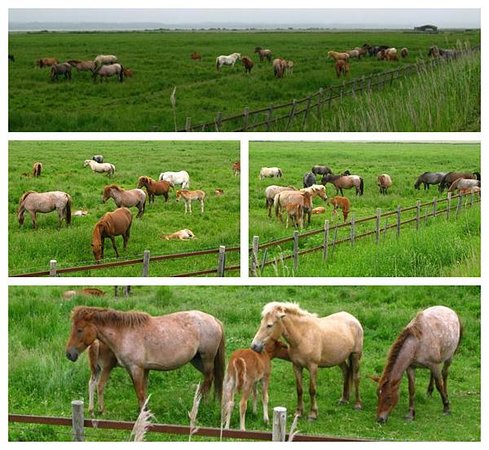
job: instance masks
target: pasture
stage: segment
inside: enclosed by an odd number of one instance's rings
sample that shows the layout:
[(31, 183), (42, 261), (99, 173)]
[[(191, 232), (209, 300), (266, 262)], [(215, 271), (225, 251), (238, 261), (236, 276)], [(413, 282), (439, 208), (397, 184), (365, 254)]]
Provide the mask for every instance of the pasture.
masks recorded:
[[(356, 196), (354, 189), (344, 190), (344, 194), (351, 202), (349, 221), (353, 214), (356, 221), (374, 215), (378, 207), (382, 212), (395, 211), (398, 205), (405, 207), (415, 206), (417, 200), (428, 202), (446, 197), (446, 191), (441, 195), (435, 185), (428, 190), (415, 190), (414, 183), (419, 175), (427, 171), (480, 171), (480, 146), (476, 143), (411, 143), (377, 142), (361, 143), (339, 142), (250, 142), (249, 230), (250, 242), (255, 234), (261, 243), (292, 236), (293, 228), (277, 221), (272, 210), (272, 218), (268, 218), (264, 192), (267, 186), (274, 184), (302, 188), (303, 175), (311, 170), (313, 165), (323, 164), (331, 168), (334, 174), (347, 170), (364, 178), (364, 196)], [(480, 276), (480, 210), (477, 205), (464, 211), (459, 219), (451, 219), (448, 223), (443, 217), (429, 223), (417, 232), (408, 226), (401, 233), (400, 239), (396, 239), (395, 232), (388, 232), (377, 247), (374, 237), (358, 241), (352, 249), (349, 244), (339, 246), (334, 250), (335, 254), (327, 266), (323, 265), (321, 252), (315, 252), (301, 258), (298, 273), (291, 271), (291, 262), (284, 267), (266, 268), (263, 275), (271, 276), (448, 276), (452, 273), (467, 276)], [(316, 198), (312, 206), (325, 206), (326, 214), (312, 215), (311, 225), (303, 230), (321, 229), (328, 218), (331, 228), (337, 223), (344, 223), (340, 210), (336, 218), (332, 214), (332, 207), (325, 204), (323, 200)], [(381, 195), (376, 184), (377, 175), (388, 173), (394, 182), (386, 195)], [(272, 178), (258, 179), (261, 167), (280, 167), (283, 172), (282, 178)], [(322, 243), (322, 234), (301, 242), (301, 249), (311, 248)], [(268, 259), (279, 256), (280, 250), (275, 247), (268, 250)], [(335, 188), (330, 184), (326, 184), (328, 198), (336, 195)]]
[[(121, 257), (117, 259), (108, 238), (106, 241), (104, 262), (142, 257), (143, 250), (150, 250), (152, 256), (218, 248), (221, 244), (231, 248), (239, 244), (240, 214), (240, 180), (233, 173), (231, 164), (239, 159), (239, 142), (109, 141), (10, 141), (9, 149), (9, 275), (49, 269), (49, 260), (56, 259), (61, 268), (95, 263), (91, 248), (92, 231), (96, 222), (105, 212), (117, 209), (112, 199), (102, 204), (102, 192), (105, 185), (116, 184), (126, 189), (136, 188), (139, 177), (145, 175), (157, 180), (161, 172), (187, 170), (190, 175), (190, 189), (201, 189), (207, 193), (205, 213), (201, 215), (200, 208), (194, 205), (193, 214), (184, 215), (184, 202), (176, 202), (175, 193), (179, 186), (169, 192), (169, 200), (165, 203), (162, 196), (157, 196), (151, 205), (147, 199), (145, 213), (141, 219), (136, 218), (137, 209), (131, 208), (133, 220), (127, 251), (122, 250), (122, 237), (115, 238)], [(30, 190), (41, 192), (56, 190), (66, 191), (73, 199), (72, 210), (88, 210), (88, 216), (72, 218), (71, 226), (62, 225), (58, 230), (56, 213), (37, 214), (37, 229), (33, 230), (28, 213), (23, 227), (19, 226), (16, 215), (19, 199), (23, 193)], [(167, 276), (217, 267), (217, 255), (207, 255), (150, 264), (149, 276)], [(142, 265), (136, 265), (74, 273), (75, 276), (140, 276)], [(106, 160), (117, 167), (114, 176), (92, 172), (89, 167), (83, 167), (84, 160), (101, 153)], [(182, 229), (191, 229), (197, 239), (186, 241), (165, 240), (159, 237)], [(40, 177), (31, 177), (31, 167), (36, 160), (43, 163), (43, 171)], [(236, 264), (239, 260), (239, 252), (227, 254), (227, 264)], [(224, 189), (221, 197), (213, 194), (216, 188)], [(233, 277), (240, 272), (227, 272)]]
[[(294, 31), (246, 32), (240, 31), (156, 32), (79, 32), (9, 33), (9, 53), (15, 54), (15, 62), (9, 62), (9, 131), (173, 131), (184, 128), (188, 116), (194, 124), (213, 120), (218, 112), (228, 116), (241, 112), (246, 107), (253, 109), (275, 105), (306, 97), (320, 88), (339, 83), (332, 60), (326, 57), (330, 49), (347, 50), (365, 44), (386, 44), (397, 48), (408, 47), (409, 56), (396, 62), (378, 61), (373, 57), (351, 62), (350, 78), (384, 71), (427, 58), (428, 48), (434, 44), (447, 48), (463, 45), (474, 46), (480, 44), (480, 32), (459, 30), (434, 34), (411, 33), (398, 31), (380, 32), (357, 31), (343, 32)], [(121, 83), (115, 79), (94, 83), (89, 72), (73, 72), (72, 80), (49, 81), (49, 69), (35, 68), (35, 61), (44, 56), (55, 56), (61, 61), (73, 59), (88, 60), (101, 53), (116, 54), (123, 66), (134, 71), (133, 76)], [(275, 79), (270, 62), (260, 62), (253, 49), (258, 46), (270, 48), (275, 56), (294, 61), (294, 73), (281, 79)], [(234, 68), (223, 67), (218, 74), (215, 66), (216, 56), (239, 52), (253, 59), (255, 65), (250, 74), (246, 74), (243, 66), (238, 62)], [(174, 112), (169, 99), (176, 86), (176, 107)], [(198, 50), (203, 60), (191, 60), (191, 53)], [(347, 108), (351, 112), (357, 108), (353, 105)]]
[[(480, 441), (481, 424), (480, 407), (481, 358), (480, 335), (480, 288), (475, 286), (296, 286), (218, 287), (134, 286), (130, 297), (123, 300), (112, 298), (112, 287), (101, 287), (108, 294), (96, 300), (76, 297), (69, 301), (62, 301), (61, 294), (68, 286), (9, 287), (9, 327), (8, 346), (9, 350), (8, 397), (9, 413), (70, 417), (70, 401), (87, 398), (89, 372), (86, 353), (75, 364), (65, 357), (65, 347), (70, 330), (70, 311), (78, 304), (116, 308), (122, 310), (142, 310), (154, 315), (197, 308), (213, 315), (223, 322), (226, 336), (226, 357), (237, 348), (248, 348), (259, 326), (261, 310), (270, 301), (298, 301), (302, 307), (323, 316), (343, 310), (356, 316), (364, 328), (364, 348), (360, 372), (360, 389), (364, 409), (356, 411), (352, 405), (338, 405), (341, 389), (341, 372), (338, 368), (320, 369), (318, 373), (318, 397), (319, 413), (317, 421), (299, 420), (298, 429), (302, 433), (398, 441)], [(459, 314), (465, 328), (464, 337), (450, 369), (448, 388), (452, 409), (452, 415), (443, 415), (441, 401), (436, 390), (431, 398), (427, 397), (428, 371), (416, 370), (416, 419), (410, 423), (404, 420), (408, 404), (406, 378), (402, 380), (400, 401), (386, 424), (382, 426), (375, 422), (376, 386), (367, 376), (382, 372), (389, 347), (401, 330), (419, 310), (439, 304), (451, 307)], [(166, 372), (150, 371), (149, 391), (151, 397), (149, 406), (159, 423), (188, 424), (188, 413), (192, 406), (194, 391), (202, 377), (190, 364), (177, 370)], [(137, 416), (137, 401), (131, 381), (124, 370), (115, 368), (106, 387), (106, 413), (102, 418), (116, 420), (135, 420)], [(296, 405), (295, 382), (290, 362), (273, 360), (270, 392), (270, 407), (285, 406), (292, 415)], [(33, 426), (22, 424), (9, 424), (9, 441), (51, 441), (70, 440), (69, 430), (62, 427)], [(197, 425), (219, 427), (220, 421), (219, 407), (212, 398), (201, 403)], [(129, 433), (87, 429), (86, 436), (88, 441), (127, 441)], [(249, 407), (246, 423), (248, 430), (265, 430), (261, 414), (254, 416)], [(147, 440), (172, 440), (189, 438), (148, 433)], [(238, 428), (239, 420), (236, 407), (231, 422), (231, 428)], [(305, 388), (305, 404), (308, 409), (309, 397)]]

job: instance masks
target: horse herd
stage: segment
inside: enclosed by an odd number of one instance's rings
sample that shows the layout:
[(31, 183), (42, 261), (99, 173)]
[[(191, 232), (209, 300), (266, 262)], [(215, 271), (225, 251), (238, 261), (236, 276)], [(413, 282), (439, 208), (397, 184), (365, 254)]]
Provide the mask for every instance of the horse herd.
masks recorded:
[[(361, 409), (360, 382), (360, 365), (364, 350), (364, 330), (359, 320), (348, 312), (340, 311), (324, 317), (307, 311), (294, 302), (270, 302), (263, 307), (260, 323), (249, 348), (236, 350), (230, 357), (226, 369), (224, 324), (212, 315), (197, 310), (176, 312), (161, 316), (151, 316), (144, 312), (131, 311), (127, 312), (104, 308), (81, 306), (74, 307), (71, 315), (72, 327), (66, 347), (66, 357), (73, 362), (88, 348), (91, 375), (89, 385), (89, 412), (94, 413), (94, 395), (97, 388), (100, 413), (105, 411), (104, 388), (113, 368), (120, 366), (126, 369), (132, 379), (140, 409), (146, 404), (149, 370), (174, 370), (190, 362), (205, 377), (199, 387), (199, 393), (205, 396), (214, 384), (215, 395), (221, 402), (221, 426), (229, 427), (236, 392), (243, 392), (240, 404), (240, 428), (244, 430), (248, 396), (253, 392), (255, 412), (257, 384), (262, 384), (263, 420), (268, 423), (268, 388), (272, 368), (270, 360), (277, 357), (291, 362), (296, 384), (297, 401), (296, 416), (304, 415), (303, 384), (303, 369), (309, 372), (310, 420), (318, 417), (317, 386), (318, 368), (340, 367), (344, 380), (339, 404), (347, 404), (350, 400), (350, 392), (354, 389), (354, 409)], [(431, 374), (428, 389), (430, 397), (435, 385), (441, 396), (444, 414), (451, 414), (447, 388), (448, 370), (462, 337), (463, 328), (457, 313), (448, 307), (436, 305), (419, 312), (401, 331), (389, 350), (386, 363), (380, 377), (370, 376), (377, 384), (377, 398), (376, 421), (384, 424), (400, 399), (400, 381), (406, 372), (409, 385), (409, 407), (407, 419), (415, 419), (415, 368), (428, 368)]]

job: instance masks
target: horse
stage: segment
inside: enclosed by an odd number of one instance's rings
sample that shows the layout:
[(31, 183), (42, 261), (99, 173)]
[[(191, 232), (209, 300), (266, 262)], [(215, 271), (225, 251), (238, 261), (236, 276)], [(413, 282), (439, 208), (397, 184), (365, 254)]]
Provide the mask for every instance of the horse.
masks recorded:
[(127, 245), (130, 235), (130, 231), (132, 223), (132, 215), (129, 209), (125, 207), (121, 207), (112, 212), (108, 212), (103, 215), (95, 225), (92, 235), (92, 241), (91, 245), (93, 254), (96, 261), (99, 262), (104, 256), (104, 242), (106, 237), (110, 238), (112, 243), (113, 248), (117, 257), (120, 257), (115, 242), (115, 236), (122, 235), (123, 241), (123, 245), (124, 251), (127, 247)]
[(167, 240), (172, 240), (176, 239), (181, 240), (185, 240), (196, 239), (195, 235), (191, 230), (187, 229), (183, 229), (173, 233), (165, 235), (161, 235), (160, 238)]
[(399, 58), (398, 57), (397, 49), (395, 48), (388, 48), (387, 50), (386, 48), (384, 55), (384, 59), (388, 61), (398, 61)]
[(387, 189), (392, 186), (392, 181), (391, 177), (387, 174), (382, 174), (377, 177), (377, 184), (379, 187), (380, 193), (386, 195), (387, 193)]
[(95, 62), (90, 60), (86, 61), (73, 60), (69, 60), (67, 61), (71, 66), (76, 68), (78, 72), (87, 71), (93, 72), (95, 70), (96, 66), (95, 67)]
[(232, 169), (235, 176), (239, 176), (240, 174), (240, 161), (237, 161), (232, 164)]
[(243, 56), (241, 59), (243, 65), (245, 69), (245, 73), (251, 73), (251, 71), (254, 65), (253, 61), (248, 57), (247, 56)]
[(306, 192), (310, 194), (312, 199), (319, 197), (324, 200), (326, 201), (328, 197), (327, 198), (326, 190), (325, 186), (320, 184), (314, 184), (312, 185), (301, 189), (298, 191), (302, 193), (306, 193)]
[(41, 176), (41, 171), (42, 173), (43, 166), (41, 162), (35, 162), (32, 167), (32, 175), (33, 177), (37, 177)]
[(123, 68), (123, 77), (126, 78), (132, 78), (134, 74), (134, 70), (129, 68)]
[(402, 58), (407, 58), (409, 54), (409, 53), (408, 49), (404, 47), (404, 48), (401, 49), (400, 54)]
[(337, 215), (337, 209), (341, 209), (343, 214), (344, 223), (346, 223), (347, 219), (350, 209), (350, 202), (348, 198), (346, 197), (339, 196), (335, 196), (328, 201), (328, 205), (332, 205), (333, 207), (333, 215)]
[(222, 196), (223, 194), (224, 196), (224, 190), (220, 188), (216, 188), (214, 191), (214, 194), (218, 197)]
[(265, 178), (277, 177), (280, 178), (283, 176), (283, 170), (277, 167), (262, 167), (259, 173), (259, 179), (261, 180)]
[(191, 215), (192, 211), (191, 205), (192, 201), (199, 201), (201, 208), (201, 213), (204, 213), (204, 204), (206, 193), (201, 190), (197, 190), (191, 191), (186, 189), (176, 190), (176, 200), (177, 202), (183, 199), (185, 207), (185, 215), (188, 211)]
[(112, 198), (118, 208), (125, 207), (129, 208), (135, 206), (138, 210), (137, 218), (141, 218), (144, 214), (146, 201), (146, 194), (143, 190), (138, 188), (134, 189), (126, 190), (119, 186), (114, 184), (112, 184), (104, 187), (102, 198), (103, 204), (110, 198)]
[(441, 57), (448, 59), (455, 57), (457, 53), (456, 50), (452, 49), (448, 49), (438, 48), (437, 46), (434, 46), (430, 47), (428, 52), (428, 56), (436, 58)]
[(105, 296), (105, 292), (100, 289), (96, 288), (81, 288), (83, 289), (74, 290), (70, 290), (63, 292), (62, 297), (65, 300), (69, 300), (75, 296), (93, 296), (100, 297)]
[(312, 207), (312, 200), (313, 194), (310, 192), (304, 192), (288, 190), (281, 191), (274, 198), (275, 216), (282, 221), (282, 210), (287, 209), (287, 218), (286, 227), (288, 227), (288, 218), (292, 218), (293, 225), (302, 229), (304, 214), (307, 214), (308, 218), (308, 224), (310, 224)]
[(265, 205), (268, 210), (268, 216), (270, 219), (271, 215), (271, 211), (274, 204), (274, 199), (276, 195), (280, 192), (287, 190), (297, 191), (297, 189), (293, 186), (285, 186), (269, 185), (265, 190), (265, 197), (266, 201)]
[(423, 184), (425, 190), (429, 190), (429, 185), (435, 185), (439, 184), (447, 173), (445, 172), (425, 172), (419, 176), (414, 184), (414, 188), (418, 190), (420, 189), (420, 185)]
[(101, 66), (106, 65), (110, 65), (114, 64), (118, 62), (118, 60), (117, 56), (113, 55), (98, 55), (94, 60), (94, 70), (97, 71)]
[(439, 192), (442, 193), (445, 188), (449, 188), (453, 182), (459, 178), (480, 180), (480, 172), (474, 172), (473, 173), (467, 172), (448, 172), (442, 179), (439, 184)]
[(167, 202), (169, 195), (168, 196), (169, 191), (172, 186), (169, 182), (164, 180), (158, 181), (154, 180), (148, 176), (140, 176), (137, 184), (137, 188), (145, 187), (148, 195), (150, 204), (154, 202), (154, 197), (162, 195), (164, 197), (164, 201)]
[(159, 177), (159, 181), (163, 180), (169, 182), (172, 186), (172, 187), (176, 185), (180, 185), (182, 189), (188, 189), (190, 185), (190, 178), (188, 172), (183, 170), (178, 172), (166, 172), (160, 173)]
[(337, 60), (335, 63), (335, 71), (338, 79), (339, 78), (340, 78), (342, 74), (344, 77), (348, 77), (350, 72), (350, 65), (347, 61), (343, 60)]
[(459, 188), (458, 192), (460, 195), (477, 194), (477, 192), (480, 196), (481, 188), (477, 186), (472, 186), (474, 187), (460, 188)]
[[(401, 332), (389, 350), (387, 361), (382, 374), (378, 381), (377, 395), (378, 399), (376, 416), (379, 423), (386, 423), (390, 414), (398, 402), (400, 397), (399, 390), (402, 377), (405, 371), (408, 379), (409, 393), (409, 411), (406, 419), (414, 421), (415, 415), (414, 401), (415, 397), (415, 371), (417, 367), (428, 368), (431, 372), (430, 380), (428, 388), (428, 396), (432, 395), (434, 383), (441, 396), (444, 414), (450, 414), (450, 406), (448, 398), (447, 387), (448, 370), (455, 352), (460, 344), (463, 332), (463, 328), (459, 316), (451, 309), (444, 306), (433, 306), (418, 313)], [(440, 364), (444, 365), (440, 372)]]
[(318, 175), (322, 175), (331, 174), (332, 172), (330, 168), (324, 165), (316, 165), (312, 167), (311, 172), (317, 176)]
[(281, 58), (277, 58), (273, 60), (272, 64), (274, 75), (277, 78), (282, 78), (285, 74), (287, 66), (287, 61)]
[(94, 155), (92, 158), (92, 160), (96, 161), (98, 163), (102, 163), (104, 162), (104, 158), (103, 155)]
[(331, 58), (336, 61), (341, 60), (343, 60), (348, 61), (348, 60), (350, 56), (348, 53), (344, 52), (337, 52), (332, 50), (327, 52), (327, 54), (329, 58)]
[(98, 173), (107, 173), (109, 176), (114, 174), (116, 169), (114, 165), (110, 163), (99, 163), (94, 160), (85, 160), (83, 166), (84, 167), (85, 167), (89, 166), (92, 171)]
[(353, 316), (346, 312), (338, 312), (322, 318), (303, 309), (297, 303), (281, 302), (272, 302), (265, 305), (262, 311), (262, 319), (258, 330), (251, 343), (251, 348), (259, 353), (263, 351), (267, 343), (271, 340), (278, 340), (282, 336), (289, 345), (289, 357), (292, 362), (296, 381), (297, 395), (297, 402), (296, 415), (302, 416), (304, 408), (303, 395), (303, 369), (306, 368), (310, 374), (309, 390), (311, 401), (309, 419), (317, 419), (318, 409), (316, 396), (317, 388), (317, 368), (338, 366), (342, 369), (343, 377), (343, 392), (340, 403), (348, 403), (350, 395), (350, 386), (354, 383), (355, 391), (355, 408), (360, 410), (362, 406), (359, 390), (360, 378), (359, 374), (360, 364), (363, 348), (363, 329), (359, 321)]
[(108, 347), (116, 357), (119, 364), (127, 370), (133, 382), (140, 410), (146, 402), (149, 370), (173, 370), (181, 367), (189, 362), (204, 375), (204, 380), (199, 389), (199, 393), (204, 396), (209, 392), (213, 383), (217, 398), (221, 400), (225, 363), (225, 347), (223, 324), (214, 317), (201, 311), (183, 311), (160, 316), (151, 316), (144, 312), (131, 311), (126, 312), (103, 308), (80, 306), (74, 308), (71, 315), (72, 327), (66, 347), (66, 355), (69, 360), (75, 362), (83, 351), (97, 339)]
[(294, 62), (289, 60), (286, 61), (285, 74), (288, 75), (292, 75), (294, 70)]
[(71, 73), (72, 67), (69, 63), (65, 62), (63, 63), (58, 64), (54, 64), (51, 66), (50, 73), (50, 77), (51, 81), (57, 81), (60, 75), (64, 76), (65, 79), (69, 80), (73, 79)]
[(232, 53), (232, 54), (225, 56), (227, 55), (222, 55), (217, 57), (216, 60), (216, 70), (219, 72), (222, 66), (225, 65), (230, 65), (233, 69), (235, 64), (235, 63), (241, 59), (241, 57), (240, 53)]
[(67, 225), (71, 225), (71, 211), (72, 199), (70, 195), (61, 191), (53, 191), (40, 193), (33, 191), (27, 191), (20, 197), (17, 213), (17, 217), (19, 225), (24, 225), (24, 214), (26, 210), (30, 214), (32, 223), (32, 228), (36, 228), (36, 213), (48, 213), (56, 210), (58, 214), (58, 227), (61, 227), (62, 222), (64, 219)]
[(261, 354), (249, 349), (238, 349), (232, 353), (229, 359), (223, 384), (223, 391), (221, 415), (223, 424), (225, 429), (229, 429), (232, 412), (234, 405), (234, 396), (237, 391), (243, 393), (239, 404), (240, 420), (240, 429), (244, 431), (247, 406), (247, 402), (250, 394), (253, 394), (253, 413), (257, 414), (257, 386), (261, 383), (262, 389), (263, 421), (267, 424), (269, 423), (268, 406), (268, 390), (271, 373), (271, 360), (274, 358), (289, 360), (288, 353), (288, 346), (280, 341), (269, 341)]
[(312, 209), (311, 214), (324, 214), (326, 211), (324, 207), (316, 207)]
[(262, 62), (266, 59), (269, 62), (271, 62), (272, 58), (272, 51), (269, 49), (264, 49), (260, 47), (256, 47), (254, 51), (255, 54), (256, 52), (259, 56), (260, 62)]
[(316, 177), (314, 173), (310, 172), (306, 172), (303, 177), (303, 187), (305, 188), (311, 186), (316, 183)]
[(340, 193), (343, 197), (343, 189), (349, 189), (355, 187), (357, 196), (363, 195), (364, 189), (364, 185), (363, 178), (357, 175), (338, 175), (328, 174), (323, 176), (321, 183), (325, 185), (326, 183), (330, 183), (334, 185), (336, 189), (336, 194)]
[(100, 66), (93, 71), (93, 79), (95, 83), (98, 76), (101, 82), (105, 79), (107, 80), (108, 78), (113, 76), (117, 76), (119, 81), (123, 83), (124, 77), (124, 69), (122, 65), (118, 63), (113, 64), (105, 65)]
[(355, 58), (360, 59), (360, 51), (357, 49), (352, 49), (354, 50), (346, 51), (347, 52), (349, 56), (349, 60), (351, 57), (351, 59)]
[(199, 52), (193, 51), (191, 54), (191, 59), (195, 61), (200, 61), (202, 60), (202, 56), (201, 55)]
[(472, 179), (458, 178), (458, 179), (454, 181), (451, 185), (448, 190), (448, 192), (452, 192), (456, 190), (465, 190), (470, 189), (475, 187), (479, 187), (479, 189), (481, 184), (480, 180)]
[(36, 61), (36, 65), (40, 68), (46, 67), (50, 67), (55, 64), (58, 64), (59, 62), (60, 61), (56, 58), (52, 57), (44, 57), (46, 58), (42, 58)]

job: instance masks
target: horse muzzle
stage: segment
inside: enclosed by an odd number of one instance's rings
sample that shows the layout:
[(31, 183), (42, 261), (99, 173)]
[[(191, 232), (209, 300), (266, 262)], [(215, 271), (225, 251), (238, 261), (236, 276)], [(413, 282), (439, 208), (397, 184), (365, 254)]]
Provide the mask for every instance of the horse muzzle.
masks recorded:
[(252, 350), (258, 353), (262, 353), (262, 352), (264, 348), (264, 344), (261, 342), (252, 342), (251, 347)]
[(71, 349), (66, 351), (66, 356), (70, 361), (74, 362), (78, 359), (79, 353), (76, 349)]
[(387, 423), (388, 417), (387, 415), (382, 415), (384, 414), (377, 416), (377, 423), (382, 424), (382, 425)]

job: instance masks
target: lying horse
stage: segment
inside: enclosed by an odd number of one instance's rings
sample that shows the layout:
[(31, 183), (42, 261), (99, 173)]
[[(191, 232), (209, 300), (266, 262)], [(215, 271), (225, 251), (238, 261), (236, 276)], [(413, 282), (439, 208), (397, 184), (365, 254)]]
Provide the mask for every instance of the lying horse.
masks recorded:
[(137, 218), (141, 218), (144, 214), (146, 201), (146, 193), (141, 189), (136, 189), (126, 190), (117, 185), (113, 184), (104, 187), (102, 199), (104, 203), (110, 198), (112, 198), (118, 208), (125, 207), (129, 208), (135, 206), (138, 210)]
[(71, 73), (72, 67), (69, 63), (65, 62), (66, 63), (54, 64), (51, 67), (50, 73), (50, 77), (51, 81), (57, 81), (60, 75), (64, 76), (65, 79), (70, 80), (72, 79)]
[(93, 70), (93, 77), (94, 83), (98, 76), (101, 82), (105, 79), (107, 80), (108, 78), (113, 76), (117, 76), (120, 82), (123, 82), (124, 78), (124, 68), (118, 63), (107, 65), (103, 65)]
[(139, 177), (137, 187), (140, 188), (145, 187), (148, 195), (150, 204), (154, 202), (154, 196), (163, 196), (165, 200), (163, 201), (167, 202), (169, 196), (168, 194), (172, 184), (167, 181), (163, 180), (159, 181), (154, 180), (150, 177), (146, 176)]
[(435, 185), (439, 184), (447, 173), (445, 172), (425, 172), (419, 176), (414, 184), (414, 188), (418, 190), (420, 189), (420, 185), (423, 184), (424, 190), (428, 190), (430, 185)]
[(343, 197), (343, 189), (349, 189), (355, 187), (356, 191), (356, 195), (363, 196), (364, 186), (363, 178), (357, 175), (338, 175), (328, 174), (323, 177), (321, 183), (325, 185), (326, 183), (330, 183), (334, 185), (336, 189), (336, 194), (340, 193)]
[(160, 238), (167, 240), (185, 240), (196, 239), (195, 235), (191, 230), (187, 229), (183, 229), (173, 233), (165, 235), (161, 235)]
[(19, 201), (19, 206), (17, 212), (17, 216), (19, 225), (24, 225), (24, 214), (26, 210), (30, 214), (33, 228), (36, 228), (36, 213), (48, 213), (56, 210), (58, 214), (58, 226), (60, 227), (64, 219), (67, 225), (71, 225), (71, 210), (72, 200), (70, 195), (61, 191), (53, 191), (40, 193), (33, 191), (26, 191), (21, 197)]

